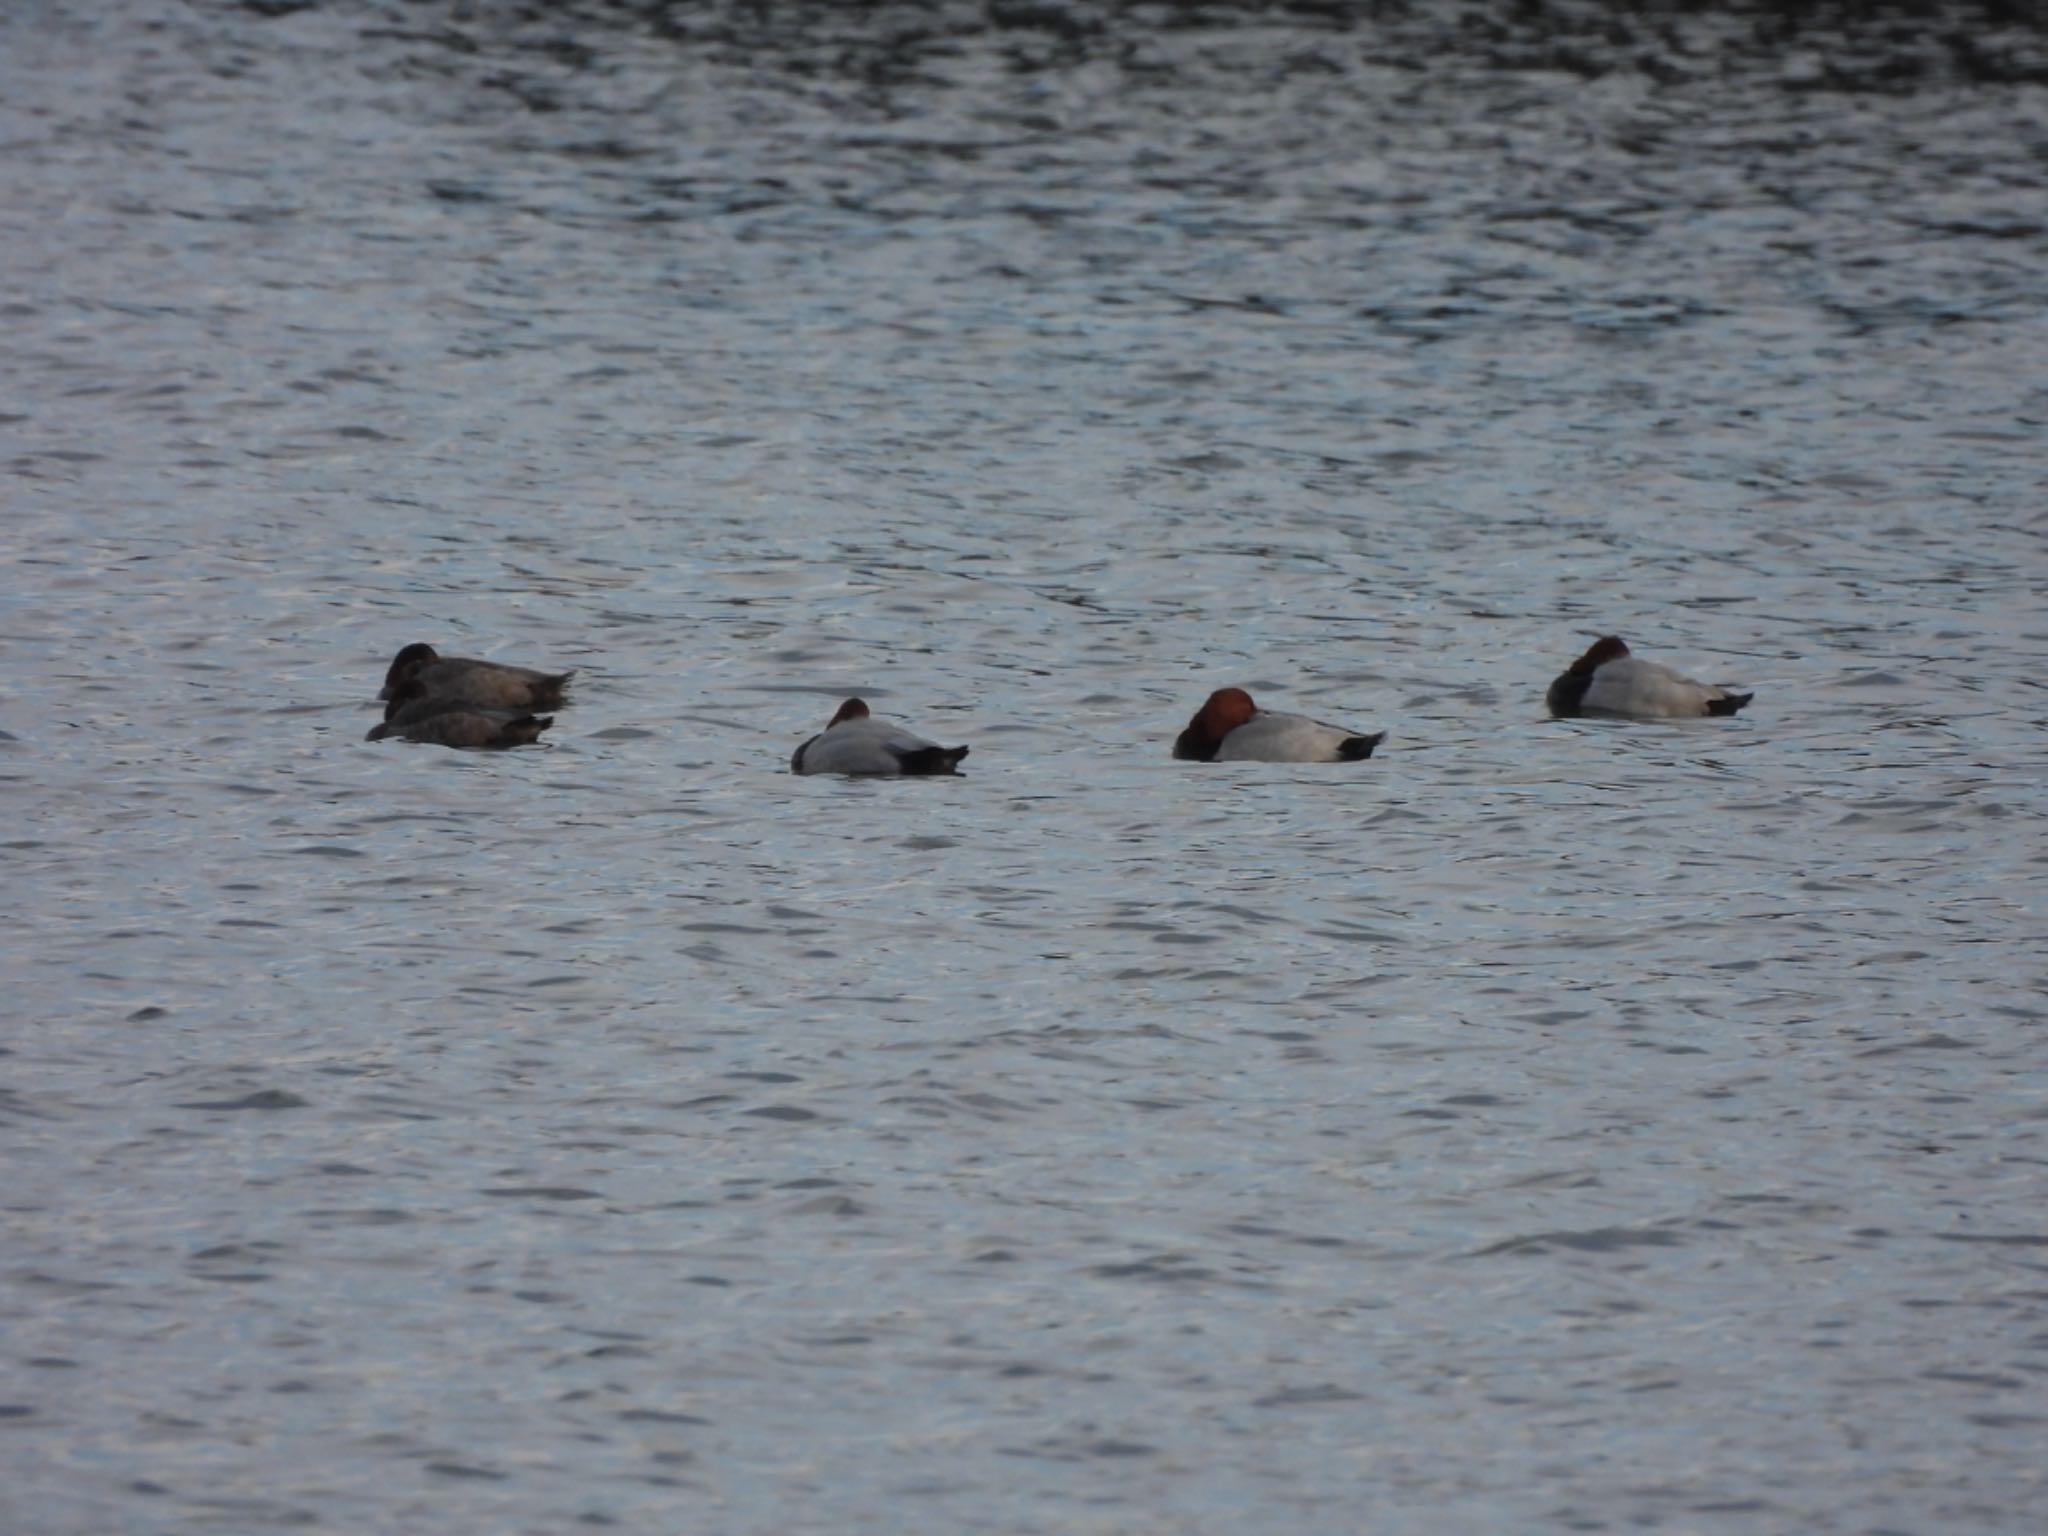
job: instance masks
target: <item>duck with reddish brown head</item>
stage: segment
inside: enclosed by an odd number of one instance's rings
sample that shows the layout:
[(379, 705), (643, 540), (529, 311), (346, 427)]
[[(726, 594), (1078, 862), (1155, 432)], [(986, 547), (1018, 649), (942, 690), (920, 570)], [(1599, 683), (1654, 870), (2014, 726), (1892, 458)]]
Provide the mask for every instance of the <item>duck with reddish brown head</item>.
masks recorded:
[(1259, 709), (1244, 688), (1228, 687), (1214, 691), (1174, 742), (1173, 757), (1184, 760), (1207, 761), (1334, 762), (1367, 760), (1385, 737), (1385, 732), (1363, 734), (1298, 715)]
[(442, 657), (427, 643), (411, 643), (402, 648), (391, 663), (380, 698), (388, 701), (407, 680), (417, 681), (426, 695), (484, 708), (522, 710), (560, 707), (573, 672), (554, 673), (469, 658)]
[(791, 771), (798, 774), (840, 774), (860, 776), (931, 776), (955, 774), (960, 761), (969, 754), (968, 746), (941, 747), (890, 722), (873, 718), (866, 702), (856, 697), (843, 701), (824, 730), (798, 746), (791, 760)]
[(1641, 719), (1731, 716), (1751, 701), (1754, 693), (1736, 693), (1724, 686), (1697, 682), (1663, 665), (1634, 657), (1621, 637), (1609, 635), (1598, 640), (1548, 687), (1546, 705), (1554, 716), (1601, 715)]

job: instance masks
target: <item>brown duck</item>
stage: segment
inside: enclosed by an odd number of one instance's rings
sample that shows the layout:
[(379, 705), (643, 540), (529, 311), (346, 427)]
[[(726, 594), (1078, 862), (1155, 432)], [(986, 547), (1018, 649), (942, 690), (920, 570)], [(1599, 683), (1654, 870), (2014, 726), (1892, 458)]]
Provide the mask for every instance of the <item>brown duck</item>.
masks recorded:
[(487, 709), (526, 710), (560, 707), (573, 671), (555, 674), (470, 658), (441, 657), (428, 643), (413, 643), (401, 648), (391, 664), (379, 699), (390, 700), (406, 682), (416, 680), (425, 696)]
[(402, 681), (387, 705), (385, 719), (367, 733), (366, 739), (373, 741), (396, 737), (416, 742), (462, 748), (497, 749), (532, 744), (554, 723), (553, 717), (512, 710), (486, 709), (447, 698), (428, 695), (416, 677)]

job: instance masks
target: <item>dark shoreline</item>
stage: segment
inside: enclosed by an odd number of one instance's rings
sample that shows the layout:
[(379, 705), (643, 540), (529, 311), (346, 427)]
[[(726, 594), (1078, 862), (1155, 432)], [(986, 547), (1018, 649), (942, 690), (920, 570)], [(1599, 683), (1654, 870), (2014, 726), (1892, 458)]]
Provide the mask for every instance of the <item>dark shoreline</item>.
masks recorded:
[[(1372, 65), (1419, 72), (1450, 68), (1562, 73), (1584, 80), (1638, 74), (1658, 84), (1778, 74), (1789, 91), (1904, 94), (1927, 88), (2048, 83), (2048, 8), (2015, 0), (1357, 0), (1075, 0), (888, 0), (860, 5), (837, 0), (482, 0), (434, 0), (397, 9), (363, 5), (366, 25), (380, 34), (463, 49), (492, 40), (576, 69), (590, 54), (583, 33), (631, 31), (644, 41), (827, 78), (864, 77), (878, 84), (902, 81), (973, 34), (998, 37), (1020, 71), (1107, 58), (1148, 70), (1147, 39), (1189, 31), (1281, 26), (1297, 30), (1325, 68), (1342, 61), (1324, 50), (1361, 49)], [(247, 10), (273, 17), (333, 6), (320, 0), (242, 0)]]

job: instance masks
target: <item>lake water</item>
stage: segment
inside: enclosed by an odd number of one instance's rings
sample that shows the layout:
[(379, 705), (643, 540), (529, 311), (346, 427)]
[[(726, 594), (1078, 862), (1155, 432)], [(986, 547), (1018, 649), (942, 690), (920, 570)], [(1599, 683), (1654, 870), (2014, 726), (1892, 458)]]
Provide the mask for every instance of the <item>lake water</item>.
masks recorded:
[[(1798, 24), (1747, 11), (1646, 18), (1599, 5), (1314, 8), (109, 3), (12, 5), (0, 20), (0, 645), (8, 1012), (0, 1122), (0, 1525), (14, 1532), (1248, 1532), (2037, 1532), (2048, 1495), (2048, 614), (2048, 38), (1993, 6)], [(390, 654), (411, 641), (580, 672), (546, 746), (496, 756), (362, 741)], [(1736, 720), (1656, 725), (1546, 719), (1548, 680), (1603, 632), (1757, 698)], [(1167, 747), (1212, 687), (1390, 735), (1358, 766), (1188, 765)], [(971, 755), (957, 781), (796, 779), (787, 757), (850, 694)]]

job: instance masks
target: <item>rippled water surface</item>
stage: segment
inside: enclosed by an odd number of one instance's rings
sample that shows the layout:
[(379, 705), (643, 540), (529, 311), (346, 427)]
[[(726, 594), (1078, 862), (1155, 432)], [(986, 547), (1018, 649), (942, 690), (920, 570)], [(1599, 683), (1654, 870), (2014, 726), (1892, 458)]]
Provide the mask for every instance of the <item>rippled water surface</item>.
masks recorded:
[[(856, 1532), (2037, 1531), (2048, 1490), (2048, 1069), (2044, 1069), (2048, 45), (2007, 7), (1809, 19), (1448, 3), (1344, 9), (114, 3), (10, 6), (0, 20), (0, 648), (8, 1012), (0, 1109), (0, 1523), (13, 1532)], [(546, 746), (497, 756), (362, 741), (385, 662), (409, 642), (581, 670)], [(1545, 719), (1548, 679), (1602, 632), (1757, 697), (1738, 719), (1649, 726)], [(1186, 765), (1166, 745), (1210, 688), (1391, 734), (1361, 766)], [(789, 776), (787, 756), (850, 693), (972, 754), (959, 780), (871, 782)]]

